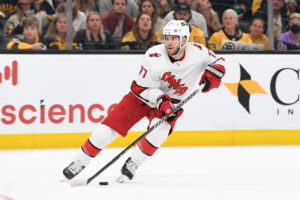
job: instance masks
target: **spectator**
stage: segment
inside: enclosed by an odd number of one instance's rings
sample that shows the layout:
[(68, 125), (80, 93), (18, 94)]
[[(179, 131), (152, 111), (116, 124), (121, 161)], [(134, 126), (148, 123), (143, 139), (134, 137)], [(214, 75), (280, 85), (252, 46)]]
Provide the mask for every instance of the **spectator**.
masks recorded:
[(137, 17), (132, 31), (129, 32), (123, 37), (122, 42), (121, 49), (124, 50), (146, 50), (151, 47), (160, 43), (160, 41), (159, 37), (155, 34), (153, 29), (151, 16), (145, 13), (140, 13)]
[(92, 49), (109, 49), (109, 44), (111, 41), (111, 36), (109, 32), (103, 28), (103, 23), (102, 25), (100, 14), (96, 12), (93, 11), (88, 14), (87, 18), (86, 27), (88, 28), (80, 30), (76, 34), (74, 40), (78, 45), (80, 49), (85, 49), (83, 50)]
[[(204, 32), (206, 38), (207, 36), (208, 38), (207, 29), (207, 25), (204, 16), (200, 13), (197, 12), (193, 10), (191, 12), (191, 17), (188, 21), (189, 26), (190, 25), (193, 25), (200, 29)], [(164, 20), (164, 24), (167, 24), (170, 20), (174, 20), (174, 11), (170, 11), (167, 16), (162, 20)], [(181, 3), (187, 3), (191, 8), (193, 4), (193, 0), (178, 0), (178, 4)]]
[(300, 0), (297, 0), (296, 8), (296, 12), (299, 13), (300, 13)]
[(6, 15), (2, 12), (0, 10), (0, 32), (1, 34), (0, 35), (2, 35), (2, 32), (7, 19), (6, 20)]
[(112, 10), (101, 17), (101, 20), (103, 24), (105, 29), (109, 30), (112, 35), (112, 41), (116, 44), (116, 48), (118, 48), (118, 44), (121, 43), (122, 39), (123, 36), (133, 28), (134, 22), (133, 18), (127, 14), (126, 15), (125, 9), (126, 11), (126, 0), (112, 0), (113, 2)]
[[(174, 12), (174, 18), (177, 20), (183, 20), (187, 22), (188, 22), (191, 17), (191, 11), (190, 6), (186, 3), (179, 3), (176, 8)], [(190, 32), (189, 42), (193, 42), (202, 44), (202, 45), (206, 46), (205, 38), (204, 33), (202, 30), (192, 25), (190, 25), (191, 33)], [(161, 30), (160, 34), (162, 37), (163, 31), (163, 30)]]
[(0, 12), (0, 49), (3, 50), (1, 49), (6, 49), (6, 44), (9, 42), (10, 38), (10, 37), (3, 33), (3, 29), (6, 22), (6, 18), (4, 13)]
[[(127, 0), (126, 3), (126, 13), (132, 17), (133, 18), (135, 18), (137, 16), (138, 12), (138, 6), (135, 0)], [(101, 16), (111, 11), (113, 3), (113, 0), (100, 0), (98, 4), (100, 6), (98, 6), (100, 10), (100, 14)]]
[(91, 12), (94, 11), (99, 12), (98, 4), (93, 0), (78, 0), (78, 3), (79, 11), (83, 12), (86, 16)]
[[(65, 50), (67, 49), (66, 34), (67, 30), (67, 26), (66, 21), (67, 21), (66, 16), (62, 14), (58, 14), (55, 18), (51, 23), (47, 32), (45, 36), (45, 43), (47, 47), (47, 49), (54, 50)], [(76, 43), (72, 43), (72, 49), (75, 50), (79, 49), (79, 48)]]
[(234, 44), (236, 40), (236, 42), (251, 43), (251, 41), (247, 35), (241, 31), (238, 27), (238, 17), (237, 13), (233, 10), (232, 9), (228, 9), (224, 11), (222, 18), (222, 20), (224, 27), (223, 29), (213, 34), (210, 38), (208, 42), (208, 47), (213, 50), (233, 50), (237, 49), (235, 45)]
[(33, 16), (33, 15), (38, 19), (39, 23), (40, 34), (41, 32), (42, 34), (42, 29), (44, 20), (43, 20), (47, 13), (44, 11), (37, 12), (37, 11), (34, 7), (34, 0), (18, 0), (18, 2), (15, 14), (11, 15), (7, 21), (5, 26), (4, 31), (7, 35), (12, 35), (20, 34), (23, 32), (22, 27), (22, 23), (25, 18), (29, 16)]
[(10, 15), (16, 11), (18, 0), (0, 0), (0, 12), (4, 18), (8, 19), (10, 16)]
[(50, 5), (55, 9), (59, 6), (61, 0), (47, 0)]
[(46, 48), (47, 47), (43, 44), (43, 40), (41, 36), (40, 34), (39, 36), (39, 22), (36, 17), (32, 16), (25, 18), (23, 22), (23, 35), (20, 35), (18, 38), (14, 39), (7, 44), (7, 49), (10, 50), (45, 50)]
[(205, 18), (207, 26), (207, 30), (208, 36), (209, 38), (213, 33), (222, 29), (222, 26), (219, 20), (219, 16), (218, 15), (212, 8), (211, 4), (209, 0), (195, 0), (193, 4), (192, 9), (202, 14)]
[(139, 7), (139, 13), (144, 13), (150, 15), (152, 18), (152, 22), (154, 27), (154, 31), (157, 35), (163, 27), (164, 23), (162, 19), (158, 16), (156, 8), (154, 2), (151, 0), (145, 0), (143, 1), (142, 1)]
[[(239, 20), (239, 25), (240, 29), (244, 32), (248, 32), (249, 20), (250, 20), (252, 15), (251, 11), (252, 1), (254, 0), (211, 0), (213, 9), (218, 13), (218, 16), (222, 16), (224, 11), (227, 9), (231, 9), (235, 10), (238, 16)], [(261, 1), (263, 0), (259, 0)]]
[(286, 12), (284, 0), (274, 0), (273, 3), (273, 8), (274, 16), (273, 20), (274, 26), (274, 37), (277, 38), (281, 33), (285, 32), (288, 28), (288, 18)]
[(287, 15), (289, 16), (294, 13), (298, 11), (296, 11), (297, 9), (297, 4), (296, 0), (286, 0), (287, 11)]
[[(273, 27), (274, 25), (273, 30), (274, 38), (276, 38), (282, 33), (288, 30), (288, 19), (286, 6), (284, 0), (273, 0)], [(252, 8), (252, 12), (256, 15), (262, 16), (265, 20), (266, 22), (267, 20), (267, 0), (253, 0)]]
[[(84, 13), (80, 11), (79, 10), (78, 4), (78, 0), (72, 0), (72, 5), (73, 11), (72, 9), (73, 19), (73, 27), (75, 32), (80, 30), (81, 29), (85, 29), (86, 27), (85, 25), (86, 21), (86, 17)], [(66, 1), (68, 0), (62, 0), (59, 6), (57, 7), (56, 12), (59, 14), (66, 14), (66, 8), (67, 4)]]
[(249, 28), (250, 32), (251, 33), (247, 34), (250, 39), (251, 39), (252, 43), (257, 44), (263, 44), (264, 46), (264, 50), (268, 50), (268, 39), (266, 35), (264, 33), (263, 35), (266, 26), (265, 22), (263, 18), (256, 16), (258, 17), (253, 17), (250, 22)]
[(173, 4), (171, 0), (153, 0), (154, 5), (155, 3), (156, 11), (159, 17), (164, 18), (168, 13), (174, 9), (175, 5)]
[(41, 11), (45, 11), (48, 15), (52, 15), (55, 14), (55, 10), (53, 6), (47, 1), (49, 0), (34, 0), (34, 7), (37, 12)]
[(239, 18), (239, 22), (242, 21), (250, 20), (252, 16), (251, 9), (253, 1), (254, 0), (236, 0), (234, 4), (229, 8), (231, 8), (237, 12)]
[(276, 49), (281, 50), (293, 50), (300, 49), (300, 14), (298, 13), (294, 13), (290, 16), (289, 25), (290, 31), (288, 31), (282, 34), (277, 38), (276, 45)]
[(213, 11), (214, 9), (218, 14), (218, 16), (222, 16), (224, 11), (233, 7), (233, 5), (238, 1), (236, 0), (211, 0), (212, 4)]
[(267, 9), (267, 0), (253, 0), (252, 5), (252, 14), (254, 17), (255, 13), (257, 15), (266, 15)]

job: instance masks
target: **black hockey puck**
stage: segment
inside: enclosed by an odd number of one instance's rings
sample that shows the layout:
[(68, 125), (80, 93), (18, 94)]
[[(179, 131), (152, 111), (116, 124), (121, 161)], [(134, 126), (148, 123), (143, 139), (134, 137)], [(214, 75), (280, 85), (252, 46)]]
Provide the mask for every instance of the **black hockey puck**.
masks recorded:
[(99, 185), (108, 185), (108, 182), (99, 182)]

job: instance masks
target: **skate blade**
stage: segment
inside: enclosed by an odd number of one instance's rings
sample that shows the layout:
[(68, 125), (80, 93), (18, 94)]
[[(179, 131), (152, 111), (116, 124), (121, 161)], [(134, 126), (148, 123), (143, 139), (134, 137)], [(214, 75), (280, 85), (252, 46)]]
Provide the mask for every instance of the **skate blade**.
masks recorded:
[(130, 180), (129, 179), (128, 177), (124, 175), (120, 175), (116, 180), (116, 182), (121, 183), (123, 183)]

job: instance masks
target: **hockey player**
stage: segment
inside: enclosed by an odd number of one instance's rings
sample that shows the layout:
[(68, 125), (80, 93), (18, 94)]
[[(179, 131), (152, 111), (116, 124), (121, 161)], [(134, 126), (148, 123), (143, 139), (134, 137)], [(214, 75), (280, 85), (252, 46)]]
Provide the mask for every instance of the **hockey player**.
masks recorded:
[(173, 114), (174, 104), (178, 103), (201, 84), (205, 82), (205, 86), (202, 91), (207, 92), (214, 88), (218, 88), (225, 73), (224, 62), (224, 58), (217, 58), (214, 53), (206, 48), (202, 45), (195, 43), (188, 43), (190, 32), (189, 24), (182, 20), (172, 20), (164, 27), (163, 36), (164, 44), (157, 45), (149, 49), (146, 53), (139, 71), (139, 75), (132, 83), (130, 92), (126, 95), (116, 107), (103, 121), (101, 125), (97, 128), (82, 146), (80, 151), (75, 156), (71, 164), (62, 171), (66, 178), (71, 179), (84, 169), (93, 157), (97, 156), (100, 151), (120, 135), (125, 136), (132, 126), (146, 116), (149, 120), (149, 124), (154, 121), (161, 118), (165, 115), (169, 116), (168, 120), (164, 122), (144, 138), (140, 142), (138, 146), (127, 160), (121, 169), (121, 174), (116, 181), (123, 182), (127, 180), (131, 180), (134, 176), (136, 169), (152, 156), (172, 132), (176, 122), (183, 112), (182, 109)]

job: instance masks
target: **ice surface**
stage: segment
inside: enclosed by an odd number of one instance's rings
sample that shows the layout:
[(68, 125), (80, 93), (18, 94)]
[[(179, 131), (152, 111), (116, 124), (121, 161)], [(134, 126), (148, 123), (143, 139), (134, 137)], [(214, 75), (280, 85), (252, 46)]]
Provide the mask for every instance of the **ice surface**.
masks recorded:
[[(121, 184), (115, 182), (123, 163), (131, 152), (124, 156), (87, 186), (81, 187), (70, 187), (69, 182), (62, 182), (62, 169), (69, 164), (78, 149), (33, 150), (0, 151), (0, 200), (80, 200), (161, 200), (165, 199), (172, 200), (188, 200), (192, 199), (203, 200), (300, 200), (300, 146), (254, 146), (252, 147), (197, 147), (175, 148), (161, 148), (154, 156), (138, 169), (136, 178), (129, 183)], [(108, 162), (123, 149), (111, 148), (103, 151), (77, 178), (88, 178)], [(99, 186), (98, 181), (109, 181), (109, 186)]]

